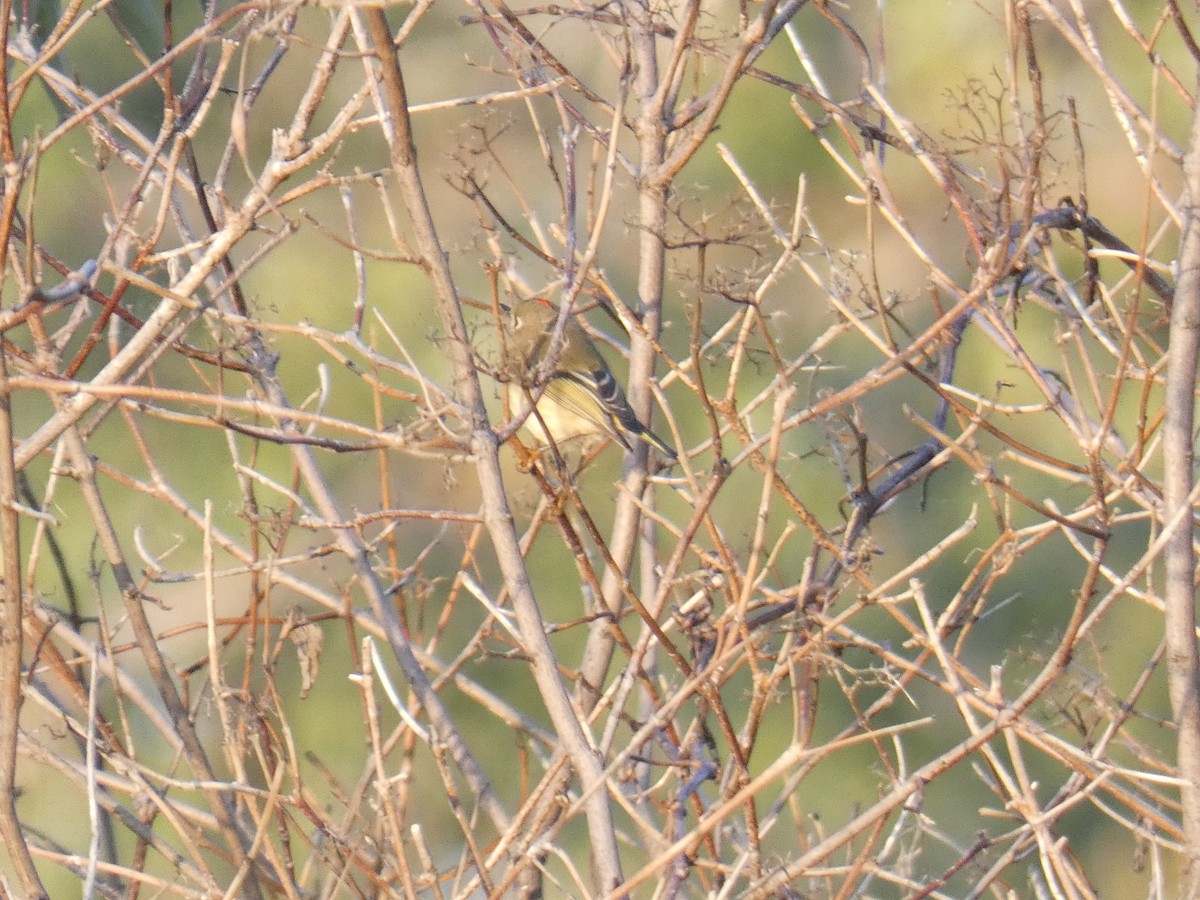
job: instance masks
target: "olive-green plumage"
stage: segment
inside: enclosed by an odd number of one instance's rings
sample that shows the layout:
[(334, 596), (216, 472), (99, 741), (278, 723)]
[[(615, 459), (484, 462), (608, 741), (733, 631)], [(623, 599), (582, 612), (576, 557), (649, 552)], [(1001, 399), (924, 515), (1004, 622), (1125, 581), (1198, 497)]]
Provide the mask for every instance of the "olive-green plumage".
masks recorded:
[[(670, 461), (678, 458), (672, 448), (642, 424), (633, 411), (623, 390), (612, 374), (605, 360), (579, 323), (573, 318), (568, 318), (564, 333), (564, 345), (557, 361), (556, 370), (546, 384), (535, 411), (526, 419), (525, 426), (541, 443), (549, 443), (545, 433), (547, 428), (558, 446), (576, 440), (611, 437), (630, 450), (632, 437), (654, 447)], [(512, 311), (508, 347), (513, 364), (508, 391), (514, 414), (526, 407), (529, 382), (552, 342), (559, 311), (546, 300), (535, 298), (520, 302)]]

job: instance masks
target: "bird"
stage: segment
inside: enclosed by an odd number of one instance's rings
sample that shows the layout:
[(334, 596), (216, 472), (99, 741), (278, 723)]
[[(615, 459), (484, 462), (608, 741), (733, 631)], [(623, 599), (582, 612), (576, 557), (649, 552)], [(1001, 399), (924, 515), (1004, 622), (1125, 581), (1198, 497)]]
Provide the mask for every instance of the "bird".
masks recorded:
[[(534, 411), (525, 420), (524, 427), (539, 443), (548, 444), (547, 429), (557, 447), (572, 441), (590, 442), (596, 438), (611, 437), (629, 451), (636, 439), (656, 448), (670, 463), (677, 459), (676, 452), (642, 423), (630, 406), (626, 395), (603, 357), (578, 321), (568, 316), (563, 335), (563, 346)], [(552, 344), (559, 315), (559, 308), (544, 298), (535, 297), (521, 301), (509, 311), (506, 335), (509, 355), (508, 390), (510, 405), (514, 411), (525, 408), (530, 395), (537, 395), (533, 381), (538, 375), (538, 368)]]

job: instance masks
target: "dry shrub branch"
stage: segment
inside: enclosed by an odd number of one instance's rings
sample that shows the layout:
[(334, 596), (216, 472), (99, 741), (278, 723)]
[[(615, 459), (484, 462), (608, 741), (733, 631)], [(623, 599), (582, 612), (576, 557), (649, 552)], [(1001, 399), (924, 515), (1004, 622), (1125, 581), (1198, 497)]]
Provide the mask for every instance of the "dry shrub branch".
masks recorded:
[[(866, 6), (785, 0), (530, 6), (415, 4), (5, 5), (0, 234), (0, 525), (4, 604), (0, 636), (0, 878), (8, 896), (353, 897), (1200, 897), (1200, 664), (1196, 649), (1193, 424), (1200, 294), (1194, 10), (1038, 0)], [(679, 453), (674, 464), (643, 444), (532, 448), (524, 431), (541, 413), (512, 407), (506, 315), (534, 295), (571, 308), (616, 372), (634, 413)]]

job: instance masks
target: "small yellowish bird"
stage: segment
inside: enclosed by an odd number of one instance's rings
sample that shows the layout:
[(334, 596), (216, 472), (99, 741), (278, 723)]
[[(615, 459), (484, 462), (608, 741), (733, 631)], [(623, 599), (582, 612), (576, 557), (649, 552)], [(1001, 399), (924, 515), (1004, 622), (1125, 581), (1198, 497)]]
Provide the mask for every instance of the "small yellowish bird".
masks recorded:
[[(572, 317), (567, 320), (564, 333), (564, 344), (555, 368), (538, 401), (536, 411), (527, 417), (523, 426), (541, 443), (548, 444), (547, 429), (559, 447), (570, 441), (612, 437), (627, 449), (632, 449), (631, 439), (641, 440), (658, 450), (669, 462), (678, 459), (675, 451), (641, 422), (630, 406), (625, 393), (613, 375), (604, 358), (579, 323)], [(519, 302), (511, 312), (507, 340), (512, 363), (508, 385), (509, 402), (514, 414), (525, 408), (533, 377), (551, 345), (559, 313), (559, 309), (545, 299), (533, 298)]]

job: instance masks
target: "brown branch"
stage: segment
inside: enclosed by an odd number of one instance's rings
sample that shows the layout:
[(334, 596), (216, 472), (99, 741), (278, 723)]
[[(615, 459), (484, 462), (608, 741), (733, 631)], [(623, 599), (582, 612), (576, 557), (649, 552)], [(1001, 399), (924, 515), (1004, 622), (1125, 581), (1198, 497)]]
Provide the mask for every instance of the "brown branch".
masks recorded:
[(1200, 143), (1200, 115), (1193, 116), (1191, 143), (1184, 166), (1188, 197), (1186, 201), (1179, 258), (1180, 279), (1171, 316), (1164, 426), (1163, 523), (1168, 538), (1163, 553), (1166, 570), (1164, 627), (1169, 691), (1177, 732), (1177, 753), (1187, 860), (1182, 877), (1180, 898), (1200, 898), (1200, 655), (1197, 648), (1195, 603), (1196, 595), (1192, 508), (1193, 502), (1194, 414), (1197, 362), (1200, 357)]
[(425, 264), (433, 282), (441, 319), (450, 336), (449, 346), (454, 368), (455, 394), (472, 414), (472, 446), (484, 501), (484, 516), (516, 613), (525, 648), (531, 659), (534, 678), (566, 753), (590, 797), (586, 810), (597, 881), (605, 891), (615, 889), (623, 880), (607, 792), (603, 787), (603, 774), (558, 673), (556, 657), (546, 637), (544, 624), (517, 540), (499, 466), (497, 438), (489, 426), (458, 296), (426, 197), (411, 129), (405, 86), (383, 9), (367, 8), (364, 13), (379, 64), (385, 105), (381, 112), (389, 117), (394, 133), (390, 141), (392, 159)]
[(0, 839), (26, 896), (40, 900), (48, 897), (32, 861), (16, 808), (17, 746), (26, 675), (22, 665), (24, 645), (25, 612), (19, 518), (15, 504), (17, 497), (17, 475), (12, 454), (11, 394), (7, 384), (7, 354), (0, 345), (0, 551), (2, 555), (4, 576), (0, 585), (2, 608), (0, 612)]

